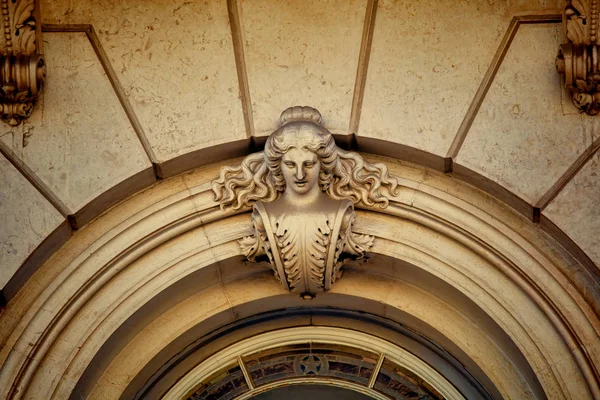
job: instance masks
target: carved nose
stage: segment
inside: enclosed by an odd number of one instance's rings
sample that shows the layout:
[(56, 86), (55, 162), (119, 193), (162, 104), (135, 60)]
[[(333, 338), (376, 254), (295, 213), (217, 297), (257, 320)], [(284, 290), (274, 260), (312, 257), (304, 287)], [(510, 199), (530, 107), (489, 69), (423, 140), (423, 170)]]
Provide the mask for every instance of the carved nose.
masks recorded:
[(303, 180), (305, 176), (305, 175), (304, 171), (302, 167), (297, 167), (296, 172), (296, 176), (297, 180)]

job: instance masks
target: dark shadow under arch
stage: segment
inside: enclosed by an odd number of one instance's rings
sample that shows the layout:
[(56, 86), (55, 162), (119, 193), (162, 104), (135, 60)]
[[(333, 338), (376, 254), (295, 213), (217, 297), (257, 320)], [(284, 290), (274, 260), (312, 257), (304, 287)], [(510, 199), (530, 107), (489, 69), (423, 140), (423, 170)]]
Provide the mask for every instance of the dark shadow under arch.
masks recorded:
[[(156, 398), (163, 394), (176, 380), (204, 359), (229, 345), (258, 333), (294, 326), (336, 326), (373, 334), (401, 346), (433, 367), (470, 398), (501, 399), (499, 391), (473, 360), (447, 338), (429, 325), (402, 311), (369, 299), (336, 293), (323, 293), (310, 302), (292, 294), (283, 294), (249, 302), (221, 312), (205, 320), (166, 345), (140, 372), (129, 385), (121, 398)], [(220, 283), (215, 277), (220, 275), (223, 282), (230, 282), (257, 275), (271, 275), (268, 268), (244, 264), (242, 257), (233, 257), (202, 269), (158, 293), (115, 331), (99, 350), (81, 377), (72, 393), (71, 399), (87, 398), (97, 381), (113, 359), (137, 334), (156, 318), (190, 296)], [(488, 315), (471, 300), (444, 281), (404, 261), (378, 254), (370, 254), (370, 261), (365, 265), (347, 269), (346, 274), (365, 274), (381, 276), (385, 279), (397, 279), (424, 290), (456, 308), (479, 326), (508, 356), (527, 382), (537, 398), (545, 398), (544, 392), (531, 367), (516, 345)]]

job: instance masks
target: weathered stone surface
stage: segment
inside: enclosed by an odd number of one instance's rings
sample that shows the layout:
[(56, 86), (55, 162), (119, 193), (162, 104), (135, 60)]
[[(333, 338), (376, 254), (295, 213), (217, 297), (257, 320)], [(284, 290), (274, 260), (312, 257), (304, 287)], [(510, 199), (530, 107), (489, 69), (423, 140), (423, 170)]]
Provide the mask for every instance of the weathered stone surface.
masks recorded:
[(597, 153), (569, 183), (546, 209), (544, 213), (575, 242), (600, 268), (600, 221), (598, 209), (600, 200), (600, 153)]
[(359, 134), (401, 143), (440, 155), (445, 156), (510, 20), (509, 11), (505, 1), (465, 2), (428, 0), (416, 2), (381, 0), (379, 6), (375, 28)]
[(0, 288), (4, 287), (18, 268), (41, 242), (64, 220), (57, 210), (14, 168), (7, 159), (0, 155)]
[(68, 1), (43, 2), (43, 23), (66, 23), (93, 24), (103, 46), (159, 160), (163, 161), (197, 149), (245, 137), (245, 132), (228, 17), (226, 1), (183, 1), (139, 0), (122, 2), (112, 0), (86, 3), (86, 7), (70, 5)]
[(242, 3), (243, 22), (246, 42), (246, 56), (256, 135), (269, 135), (276, 127), (276, 122), (272, 117), (291, 105), (308, 105), (319, 109), (324, 117), (324, 125), (334, 133), (347, 133), (359, 52), (361, 43), (362, 26), (365, 14), (366, 1), (353, 0), (303, 1), (289, 1), (247, 0)]
[(72, 212), (77, 211), (91, 200), (125, 179), (146, 168), (150, 167), (150, 163), (89, 41), (84, 33), (46, 33), (44, 37), (46, 58), (48, 63), (48, 76), (53, 77), (46, 84), (38, 109), (24, 125), (12, 129), (10, 134), (5, 134), (3, 138), (34, 172), (59, 196)]
[[(33, 345), (49, 337), (55, 321), (69, 318), (58, 338), (39, 353), (41, 360), (24, 397), (43, 397), (43, 393), (54, 392), (57, 398), (68, 398), (77, 381), (112, 334), (123, 338), (124, 349), (118, 353), (90, 398), (102, 398), (101, 392), (119, 397), (136, 373), (183, 331), (203, 322), (217, 306), (225, 304), (223, 324), (265, 311), (265, 307), (286, 308), (286, 298), (301, 301), (297, 296), (287, 296), (266, 270), (243, 264), (236, 241), (250, 232), (249, 214), (229, 215), (217, 210), (208, 184), (218, 171), (219, 164), (162, 182), (120, 204), (76, 234), (24, 287), (23, 295), (7, 308), (0, 324), (7, 344), (0, 352), (0, 360), (7, 359), (1, 390), (7, 391)], [(582, 297), (561, 272), (562, 264), (551, 259), (557, 244), (548, 238), (524, 236), (523, 232), (536, 227), (487, 201), (484, 194), (439, 173), (434, 188), (428, 184), (434, 180), (389, 161), (392, 174), (402, 177), (405, 190), (396, 206), (383, 213), (378, 208), (357, 212), (357, 229), (360, 234), (378, 235), (372, 252), (395, 258), (396, 271), (373, 260), (384, 274), (380, 276), (370, 262), (364, 265), (365, 274), (349, 272), (330, 293), (343, 295), (338, 302), (319, 296), (310, 304), (358, 309), (364, 298), (372, 300), (370, 312), (394, 319), (394, 308), (412, 314), (462, 348), (488, 372), (505, 398), (530, 398), (526, 386), (514, 384), (518, 370), (501, 344), (494, 339), (467, 312), (450, 313), (449, 298), (468, 309), (484, 310), (516, 343), (506, 347), (522, 351), (534, 371), (548, 371), (541, 378), (549, 398), (589, 398), (587, 386), (573, 378), (562, 388), (562, 376), (571, 377), (570, 371), (579, 371), (570, 345), (561, 339), (563, 318), (549, 319), (530, 293), (544, 293), (561, 316), (569, 316), (569, 326), (576, 326), (584, 344), (597, 342), (597, 335), (589, 324), (593, 311), (576, 305)], [(228, 259), (233, 262), (227, 270), (209, 275), (211, 280), (225, 286), (225, 295), (201, 292), (209, 297), (196, 302), (192, 312), (179, 312), (179, 281), (191, 290), (183, 297), (198, 293), (197, 285), (187, 286), (192, 275), (212, 266), (221, 267)], [(415, 266), (418, 278), (427, 281), (427, 274), (436, 275), (464, 294), (437, 297), (436, 293), (445, 288), (433, 282), (431, 295), (394, 279), (403, 277), (407, 263)], [(146, 305), (155, 323), (132, 315)], [(479, 307), (464, 305), (463, 295), (473, 300)], [(23, 330), (11, 335), (11, 325)], [(154, 334), (148, 330), (168, 326)], [(27, 315), (31, 322), (17, 323)], [(236, 279), (252, 274), (253, 280)], [(123, 325), (126, 334), (114, 330)], [(550, 370), (552, 365), (561, 365), (557, 371)], [(486, 203), (495, 215), (487, 212)]]
[(532, 204), (536, 203), (578, 157), (593, 141), (592, 117), (580, 115), (572, 105), (568, 96), (562, 97), (563, 92), (560, 85), (560, 78), (554, 67), (554, 60), (560, 40), (560, 24), (522, 25), (521, 26), (474, 122), (457, 159), (458, 162), (499, 183)]
[(508, 3), (510, 11), (513, 13), (527, 12), (554, 11), (559, 12), (566, 2), (563, 0), (509, 0), (505, 3)]

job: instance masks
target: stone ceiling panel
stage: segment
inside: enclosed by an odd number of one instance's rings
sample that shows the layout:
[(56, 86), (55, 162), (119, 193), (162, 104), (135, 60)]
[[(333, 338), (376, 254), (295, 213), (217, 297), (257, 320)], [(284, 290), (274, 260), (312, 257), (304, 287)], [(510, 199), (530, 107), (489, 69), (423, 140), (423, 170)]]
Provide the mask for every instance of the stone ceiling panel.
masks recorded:
[(511, 17), (504, 1), (457, 2), (452, 0), (428, 0), (416, 2), (380, 0), (377, 14), (361, 119), (358, 134), (401, 143), (442, 156), (445, 156), (479, 85), (509, 24)]
[(592, 124), (592, 118), (580, 114), (570, 103), (570, 98), (561, 90), (560, 77), (555, 70), (554, 61), (561, 39), (561, 24), (556, 24), (521, 25), (487, 95), (458, 156), (457, 162), (499, 183), (531, 204), (535, 204), (553, 185), (585, 149), (591, 145), (593, 140), (593, 128), (597, 133), (598, 123)]
[(59, 213), (25, 178), (7, 159), (0, 155), (0, 288), (4, 288), (18, 268), (44, 239), (65, 220)]
[(202, 148), (246, 137), (226, 2), (213, 0), (193, 2), (181, 0), (171, 1), (153, 0), (82, 2), (76, 6), (67, 0), (55, 2), (43, 1), (41, 6), (44, 23), (89, 24), (93, 25), (154, 151), (160, 162)]
[(564, 0), (507, 0), (511, 12), (520, 13), (533, 13), (538, 12), (543, 10), (552, 11), (561, 12), (565, 2)]
[(4, 125), (0, 128), (6, 133), (1, 137), (69, 208), (71, 212), (77, 211), (96, 197), (125, 179), (151, 166), (149, 161), (85, 33), (45, 33), (44, 39), (48, 78), (38, 108), (24, 125), (14, 128)]
[(243, 25), (246, 42), (245, 48), (256, 135), (269, 135), (277, 126), (277, 118), (283, 109), (295, 105), (307, 105), (319, 109), (323, 116), (325, 126), (334, 133), (347, 134), (364, 19), (367, 0), (289, 1), (245, 0), (242, 4)]
[(597, 153), (567, 185), (548, 207), (544, 210), (544, 214), (576, 242), (579, 247), (600, 267), (600, 221), (598, 208), (600, 201), (600, 153)]

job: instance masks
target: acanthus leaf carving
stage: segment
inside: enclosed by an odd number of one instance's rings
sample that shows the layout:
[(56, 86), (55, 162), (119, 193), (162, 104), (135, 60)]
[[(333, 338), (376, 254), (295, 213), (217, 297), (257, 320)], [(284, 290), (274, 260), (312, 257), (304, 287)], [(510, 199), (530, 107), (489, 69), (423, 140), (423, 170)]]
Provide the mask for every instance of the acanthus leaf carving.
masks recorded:
[(329, 244), (328, 236), (331, 232), (331, 227), (326, 215), (322, 215), (318, 217), (303, 221), (298, 220), (306, 217), (295, 215), (283, 215), (276, 223), (275, 237), (277, 242), (277, 246), (280, 250), (283, 266), (290, 290), (311, 293), (317, 292), (324, 277), (326, 251)]
[(337, 147), (330, 132), (321, 125), (321, 114), (314, 108), (297, 106), (288, 108), (280, 115), (281, 127), (271, 134), (266, 142), (264, 152), (248, 155), (239, 166), (223, 167), (218, 178), (211, 183), (215, 198), (223, 209), (228, 208), (238, 209), (252, 205), (253, 234), (239, 241), (241, 252), (252, 262), (266, 256), (277, 278), (285, 289), (307, 298), (329, 289), (340, 276), (345, 260), (361, 259), (373, 244), (374, 237), (355, 233), (352, 229), (355, 216), (354, 203), (387, 207), (390, 196), (396, 194), (398, 183), (393, 177), (388, 176), (387, 167), (380, 163), (369, 163), (356, 153), (345, 151)]
[(567, 38), (576, 45), (584, 44), (589, 45), (591, 37), (590, 32), (591, 24), (588, 24), (589, 8), (590, 5), (587, 1), (573, 0), (568, 2), (564, 10)]
[(557, 71), (564, 76), (565, 87), (569, 90), (574, 105), (582, 111), (590, 115), (596, 115), (600, 110), (600, 63), (598, 37), (598, 30), (600, 25), (599, 16), (598, 0), (567, 0), (563, 13), (564, 36), (568, 42), (561, 45), (556, 61)]
[(37, 52), (37, 39), (35, 12), (36, 1), (32, 0), (0, 0), (2, 10), (4, 34), (0, 43), (0, 63), (2, 67), (0, 71), (0, 119), (11, 125), (18, 125), (23, 119), (28, 118), (31, 113), (46, 75), (45, 68), (45, 62), (43, 56)]

